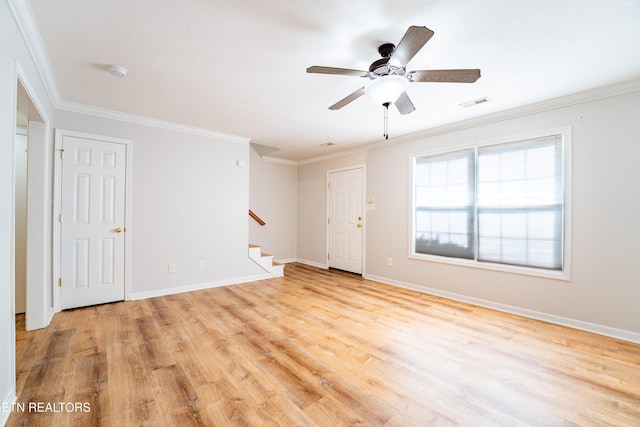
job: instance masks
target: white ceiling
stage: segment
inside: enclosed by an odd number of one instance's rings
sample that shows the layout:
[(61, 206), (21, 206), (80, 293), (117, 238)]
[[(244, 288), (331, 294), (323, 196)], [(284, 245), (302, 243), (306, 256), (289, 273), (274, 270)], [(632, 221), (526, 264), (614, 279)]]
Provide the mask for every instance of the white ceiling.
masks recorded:
[[(417, 110), (403, 117), (392, 107), (388, 118), (391, 138), (467, 119), (622, 82), (640, 78), (640, 0), (429, 0), (293, 0), (135, 0), (28, 0), (62, 100), (248, 138), (254, 143), (279, 148), (268, 155), (296, 161), (382, 141), (383, 108), (364, 96), (336, 112), (327, 107), (365, 84), (360, 77), (306, 74), (306, 67), (317, 65), (367, 70), (371, 62), (379, 58), (376, 47), (383, 42), (398, 43), (409, 25), (426, 26), (436, 34), (408, 65), (407, 70), (465, 68), (480, 68), (483, 76), (474, 84), (412, 83), (407, 90)], [(127, 67), (128, 77), (117, 78), (104, 71), (109, 63)], [(464, 109), (457, 104), (487, 96), (490, 102)], [(318, 146), (328, 141), (336, 145), (327, 149)]]

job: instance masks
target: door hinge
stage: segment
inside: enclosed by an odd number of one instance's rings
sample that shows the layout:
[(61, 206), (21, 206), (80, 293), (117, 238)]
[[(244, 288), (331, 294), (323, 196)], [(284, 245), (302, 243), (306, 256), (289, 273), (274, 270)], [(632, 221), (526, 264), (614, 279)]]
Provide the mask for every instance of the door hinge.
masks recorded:
[(327, 183), (327, 188), (330, 189), (330, 182)]
[(60, 149), (60, 158), (63, 159), (64, 157), (64, 151), (65, 151), (64, 149)]
[(327, 224), (331, 225), (330, 224), (330, 218), (327, 219)]
[(59, 223), (62, 223), (63, 221), (63, 215), (61, 214), (59, 214)]
[(62, 287), (63, 283), (63, 280), (60, 276), (59, 281), (59, 287)]
[(330, 259), (330, 253), (327, 254), (327, 259)]

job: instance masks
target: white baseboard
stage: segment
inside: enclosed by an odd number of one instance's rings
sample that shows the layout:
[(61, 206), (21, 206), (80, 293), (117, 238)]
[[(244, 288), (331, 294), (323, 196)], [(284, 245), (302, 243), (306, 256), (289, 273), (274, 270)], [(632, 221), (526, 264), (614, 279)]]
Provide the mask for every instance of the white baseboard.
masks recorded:
[(273, 260), (276, 262), (282, 264), (284, 264), (296, 262), (299, 261), (295, 258), (288, 258), (286, 259), (281, 259)]
[(313, 266), (319, 268), (323, 269), (327, 269), (329, 268), (327, 264), (321, 264), (316, 262), (303, 259), (297, 259), (296, 262), (297, 262)]
[(615, 328), (541, 312), (467, 296), (459, 294), (431, 288), (374, 275), (363, 275), (364, 278), (370, 280), (417, 291), (453, 300), (472, 304), (512, 314), (543, 321), (550, 323), (573, 328), (631, 342), (640, 344), (640, 333)]
[(9, 416), (11, 415), (11, 411), (3, 411), (7, 408), (12, 408), (14, 403), (16, 402), (17, 398), (14, 387), (12, 387), (7, 394), (3, 399), (1, 404), (2, 406), (0, 409), (0, 426), (4, 426), (8, 420)]
[(177, 287), (143, 292), (132, 292), (130, 296), (130, 300), (138, 300), (176, 294), (212, 288), (232, 285), (266, 279), (272, 278), (274, 277), (267, 273), (256, 275), (243, 277), (211, 282), (199, 283)]

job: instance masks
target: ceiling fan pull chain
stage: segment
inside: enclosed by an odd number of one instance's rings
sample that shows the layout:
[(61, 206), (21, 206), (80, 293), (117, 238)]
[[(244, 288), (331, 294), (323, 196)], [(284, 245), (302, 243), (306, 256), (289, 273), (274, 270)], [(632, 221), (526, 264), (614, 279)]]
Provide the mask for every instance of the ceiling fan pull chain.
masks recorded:
[(386, 141), (387, 139), (388, 141), (388, 109), (389, 103), (385, 103), (384, 105), (383, 103), (384, 111), (384, 131), (383, 135)]

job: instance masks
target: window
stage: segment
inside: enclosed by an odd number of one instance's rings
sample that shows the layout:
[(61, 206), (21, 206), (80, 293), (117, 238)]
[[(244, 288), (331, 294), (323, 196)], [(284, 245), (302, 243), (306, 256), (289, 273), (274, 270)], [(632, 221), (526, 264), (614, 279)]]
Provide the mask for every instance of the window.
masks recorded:
[(563, 137), (562, 133), (518, 141), (480, 146), (444, 153), (413, 156), (412, 256), (454, 261), (467, 260), (477, 265), (514, 266), (540, 270), (562, 272), (564, 265), (564, 227), (565, 223)]

